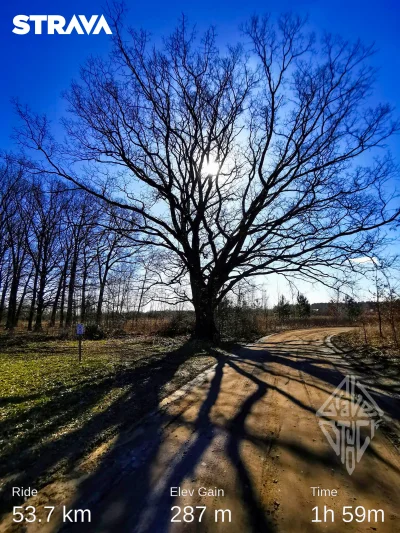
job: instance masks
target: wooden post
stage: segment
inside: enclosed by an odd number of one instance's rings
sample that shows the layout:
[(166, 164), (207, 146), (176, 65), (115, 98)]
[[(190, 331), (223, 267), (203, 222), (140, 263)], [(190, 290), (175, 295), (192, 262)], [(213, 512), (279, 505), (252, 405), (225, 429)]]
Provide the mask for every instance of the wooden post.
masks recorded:
[(78, 337), (78, 360), (80, 364), (82, 360), (82, 337), (84, 333), (85, 329), (83, 324), (77, 324), (76, 329), (76, 333)]

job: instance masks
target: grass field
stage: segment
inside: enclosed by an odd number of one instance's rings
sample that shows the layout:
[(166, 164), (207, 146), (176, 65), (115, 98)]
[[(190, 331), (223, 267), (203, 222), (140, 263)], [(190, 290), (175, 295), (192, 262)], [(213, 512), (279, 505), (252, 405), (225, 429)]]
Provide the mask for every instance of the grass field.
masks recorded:
[(16, 337), (12, 339), (2, 336), (0, 340), (0, 387), (1, 391), (0, 410), (0, 481), (3, 494), (9, 492), (10, 485), (21, 485), (34, 482), (35, 488), (39, 488), (50, 481), (61, 478), (65, 474), (78, 473), (83, 460), (93, 448), (109, 441), (122, 430), (133, 425), (146, 413), (156, 408), (161, 400), (213, 363), (215, 359), (205, 350), (194, 344), (179, 340), (130, 337), (110, 340), (84, 342), (82, 363), (78, 364), (77, 341), (49, 340), (45, 338)]

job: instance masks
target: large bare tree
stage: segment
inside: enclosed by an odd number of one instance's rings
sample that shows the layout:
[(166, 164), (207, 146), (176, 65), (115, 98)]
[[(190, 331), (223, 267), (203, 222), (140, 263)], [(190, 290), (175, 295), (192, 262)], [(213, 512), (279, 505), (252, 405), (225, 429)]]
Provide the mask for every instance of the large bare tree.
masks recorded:
[(42, 152), (45, 169), (67, 179), (112, 204), (136, 214), (139, 232), (132, 237), (137, 242), (159, 247), (167, 263), (160, 276), (180, 297), (192, 300), (196, 315), (196, 337), (216, 338), (215, 307), (236, 284), (246, 278), (277, 273), (328, 282), (337, 272), (358, 265), (350, 260), (374, 253), (382, 238), (380, 228), (398, 216), (387, 184), (396, 170), (387, 152), (382, 149), (386, 140), (400, 128), (388, 105), (370, 104), (375, 72), (368, 62), (373, 50), (359, 42), (350, 43), (326, 34), (320, 41), (306, 32), (305, 22), (294, 16), (283, 16), (275, 23), (268, 17), (251, 19), (243, 29), (244, 41), (221, 51), (212, 28), (199, 39), (183, 19), (174, 32), (158, 46), (152, 46), (147, 32), (123, 28), (123, 9), (114, 14), (114, 49), (109, 59), (90, 59), (82, 69), (80, 82), (74, 82), (66, 95), (72, 116), (65, 121), (68, 142), (61, 147), (51, 138), (48, 121), (17, 104), (24, 125), (18, 137), (24, 145)]

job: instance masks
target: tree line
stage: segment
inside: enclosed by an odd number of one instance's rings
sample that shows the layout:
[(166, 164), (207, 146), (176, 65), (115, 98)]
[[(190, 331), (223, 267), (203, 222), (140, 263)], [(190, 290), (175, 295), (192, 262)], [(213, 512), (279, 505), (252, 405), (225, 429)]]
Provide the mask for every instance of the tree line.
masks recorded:
[[(398, 166), (384, 146), (400, 129), (400, 123), (389, 104), (371, 100), (377, 73), (369, 61), (375, 49), (358, 41), (352, 43), (325, 33), (319, 40), (308, 28), (306, 20), (292, 14), (277, 18), (253, 16), (242, 28), (243, 39), (221, 48), (212, 27), (199, 37), (183, 17), (171, 34), (153, 45), (147, 31), (125, 27), (125, 6), (116, 4), (108, 16), (113, 28), (113, 49), (109, 57), (91, 57), (82, 67), (80, 76), (65, 93), (69, 114), (62, 120), (66, 140), (57, 143), (47, 118), (16, 101), (15, 107), (20, 120), (14, 139), (31, 155), (33, 173), (56, 176), (82, 191), (66, 210), (68, 246), (62, 244), (61, 271), (45, 256), (45, 240), (58, 241), (51, 231), (42, 236), (39, 209), (28, 230), (17, 199), (14, 232), (31, 233), (16, 240), (29, 243), (7, 252), (6, 268), (9, 278), (8, 327), (13, 327), (24, 288), (32, 293), (35, 327), (40, 328), (41, 313), (48, 293), (44, 288), (58, 272), (53, 303), (68, 325), (71, 321), (78, 277), (84, 315), (88, 279), (98, 277), (98, 310), (101, 317), (102, 274), (91, 274), (98, 266), (89, 241), (107, 243), (108, 236), (121, 233), (103, 234), (99, 225), (95, 238), (89, 230), (91, 218), (115, 216), (121, 221), (135, 219), (134, 230), (126, 233), (134, 246), (155, 248), (162, 261), (161, 269), (151, 264), (151, 277), (169, 291), (166, 300), (192, 303), (195, 313), (195, 337), (218, 341), (219, 334), (215, 317), (218, 307), (241, 283), (272, 274), (334, 286), (355, 271), (363, 272), (362, 258), (379, 256), (388, 237), (385, 229), (396, 224), (400, 211), (392, 183), (398, 176)], [(102, 267), (108, 252), (100, 249)]]
[(57, 177), (44, 174), (37, 175), (30, 173), (28, 163), (9, 156), (3, 156), (0, 171), (0, 322), (4, 320), (6, 329), (13, 330), (22, 318), (26, 319), (28, 330), (41, 331), (45, 315), (50, 326), (70, 327), (77, 317), (84, 322), (90, 312), (93, 321), (100, 325), (105, 307), (109, 310), (123, 311), (128, 304), (127, 295), (138, 266), (139, 254), (130, 244), (130, 236), (134, 230), (134, 217), (129, 218), (80, 189), (69, 187)]

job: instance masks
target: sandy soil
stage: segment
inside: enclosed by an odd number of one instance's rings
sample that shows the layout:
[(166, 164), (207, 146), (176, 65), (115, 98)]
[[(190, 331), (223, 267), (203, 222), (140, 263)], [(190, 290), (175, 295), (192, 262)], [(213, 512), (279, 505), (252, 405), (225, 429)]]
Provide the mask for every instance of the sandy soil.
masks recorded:
[[(380, 429), (350, 476), (319, 428), (316, 412), (346, 375), (355, 372), (328, 340), (346, 328), (330, 328), (287, 332), (271, 336), (254, 345), (242, 348), (233, 355), (220, 355), (216, 367), (206, 373), (190, 388), (166, 402), (162, 410), (147, 418), (135, 432), (119, 440), (92, 476), (80, 481), (69, 497), (68, 504), (74, 508), (91, 510), (91, 524), (62, 524), (58, 508), (50, 524), (33, 524), (19, 531), (40, 532), (67, 531), (104, 533), (113, 532), (242, 532), (308, 532), (368, 532), (395, 533), (400, 531), (400, 456)], [(370, 521), (345, 523), (342, 519), (343, 506), (384, 511), (384, 523), (374, 521), (375, 514), (370, 512)], [(399, 399), (389, 391), (374, 389), (372, 397), (392, 418), (400, 416)], [(313, 522), (315, 505), (319, 507), (321, 519), (325, 505), (334, 511), (336, 519), (318, 523)], [(194, 521), (185, 523), (183, 507), (206, 506), (199, 524), (200, 509), (194, 509)], [(311, 486), (337, 491), (337, 496), (313, 496)], [(170, 496), (173, 486), (188, 491), (185, 496)], [(180, 509), (170, 510), (175, 506), (183, 508), (176, 518), (179, 522), (170, 522)], [(199, 494), (199, 488), (211, 489), (208, 495)], [(230, 509), (231, 523), (227, 514), (217, 511)], [(186, 519), (191, 520), (191, 509), (187, 509)]]

